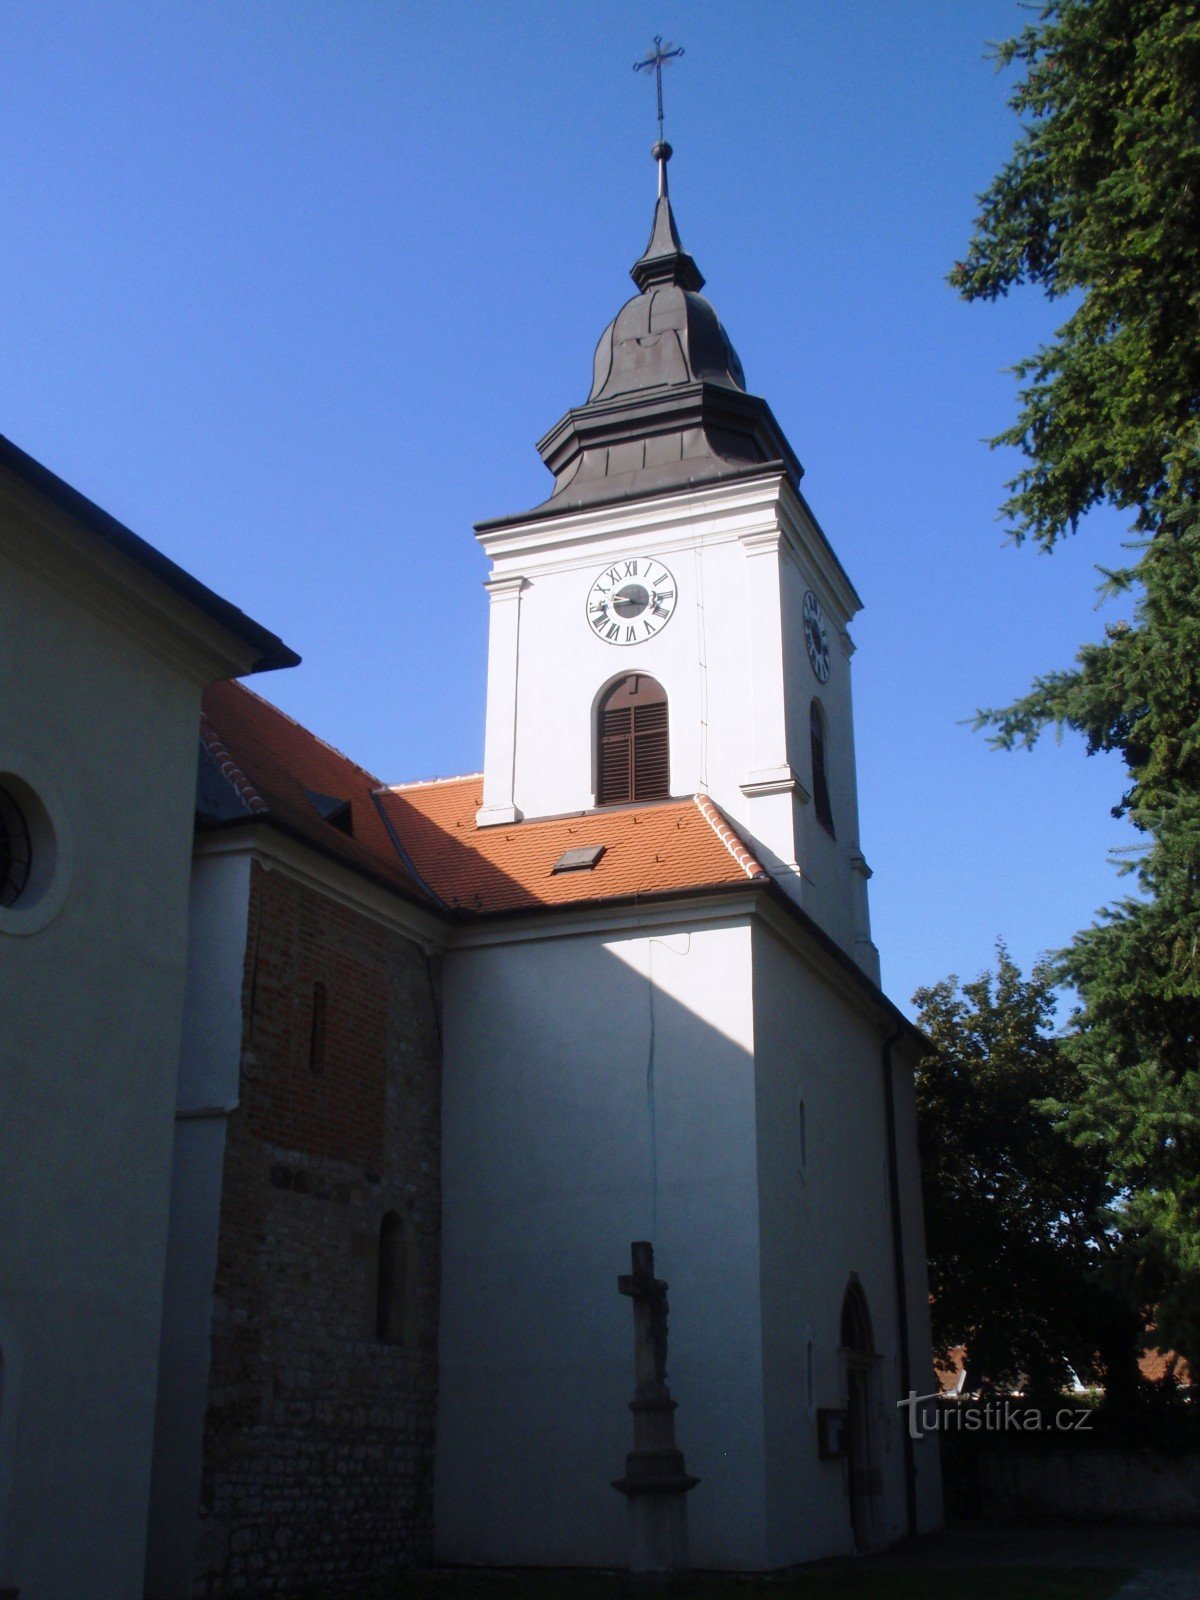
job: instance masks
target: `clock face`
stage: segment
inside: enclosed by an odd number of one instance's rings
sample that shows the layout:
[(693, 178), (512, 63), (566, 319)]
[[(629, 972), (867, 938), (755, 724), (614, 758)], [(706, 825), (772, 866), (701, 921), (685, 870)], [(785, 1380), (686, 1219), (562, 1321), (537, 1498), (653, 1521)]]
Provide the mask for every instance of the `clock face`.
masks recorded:
[(807, 591), (803, 601), (803, 629), (808, 656), (815, 676), (823, 684), (828, 680), (830, 667), (830, 650), (828, 634), (821, 606), (813, 591)]
[(589, 628), (596, 637), (607, 643), (621, 647), (644, 643), (662, 630), (673, 615), (677, 600), (677, 586), (669, 569), (657, 558), (638, 557), (619, 561), (604, 570), (591, 585), (586, 602), (586, 617)]

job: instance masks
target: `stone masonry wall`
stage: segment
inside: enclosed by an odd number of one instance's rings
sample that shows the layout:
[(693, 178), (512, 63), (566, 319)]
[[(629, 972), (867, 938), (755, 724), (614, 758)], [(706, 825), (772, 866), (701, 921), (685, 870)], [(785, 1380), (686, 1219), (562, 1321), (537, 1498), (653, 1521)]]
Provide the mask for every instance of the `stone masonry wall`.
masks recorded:
[[(280, 1593), (317, 1583), (335, 1584), (425, 1559), (431, 1546), (438, 1294), (440, 1050), (433, 971), (419, 946), (277, 871), (254, 865), (243, 999), (243, 1058), (240, 1106), (228, 1121), (195, 1595)], [(402, 1246), (391, 1289), (404, 1303), (380, 1338), (377, 1301), (381, 1222), (390, 1212)]]

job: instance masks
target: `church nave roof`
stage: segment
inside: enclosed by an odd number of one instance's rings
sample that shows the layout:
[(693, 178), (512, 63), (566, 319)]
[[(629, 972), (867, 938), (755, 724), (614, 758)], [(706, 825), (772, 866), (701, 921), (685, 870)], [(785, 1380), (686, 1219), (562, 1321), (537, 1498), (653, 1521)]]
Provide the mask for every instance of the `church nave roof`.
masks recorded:
[[(216, 683), (205, 692), (196, 819), (201, 832), (248, 823), (272, 824), (408, 898), (456, 915), (484, 915), (767, 882), (763, 867), (709, 797), (699, 795), (482, 828), (474, 820), (482, 801), (482, 775), (390, 787), (239, 682)], [(560, 866), (568, 851), (598, 852), (595, 864), (580, 871)]]

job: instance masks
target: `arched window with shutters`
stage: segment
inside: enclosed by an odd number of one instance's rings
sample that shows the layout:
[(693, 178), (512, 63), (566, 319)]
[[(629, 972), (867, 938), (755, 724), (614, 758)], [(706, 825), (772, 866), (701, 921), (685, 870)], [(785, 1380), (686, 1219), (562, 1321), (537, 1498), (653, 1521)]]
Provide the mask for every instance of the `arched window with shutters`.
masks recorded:
[(840, 1356), (846, 1405), (846, 1488), (848, 1492), (850, 1519), (856, 1547), (866, 1550), (879, 1542), (882, 1483), (879, 1455), (879, 1379), (872, 1326), (866, 1298), (856, 1276), (852, 1274), (844, 1295), (840, 1323)]
[(670, 775), (668, 709), (666, 693), (658, 682), (645, 674), (632, 674), (611, 686), (599, 703), (597, 733), (597, 802), (600, 806), (666, 798), (670, 791)]
[(862, 1355), (872, 1355), (875, 1349), (871, 1319), (865, 1295), (857, 1278), (852, 1275), (844, 1294), (840, 1324), (840, 1342), (843, 1349)]
[(828, 782), (826, 725), (823, 711), (818, 700), (814, 698), (810, 707), (810, 736), (813, 788), (813, 803), (817, 819), (832, 836), (836, 836)]

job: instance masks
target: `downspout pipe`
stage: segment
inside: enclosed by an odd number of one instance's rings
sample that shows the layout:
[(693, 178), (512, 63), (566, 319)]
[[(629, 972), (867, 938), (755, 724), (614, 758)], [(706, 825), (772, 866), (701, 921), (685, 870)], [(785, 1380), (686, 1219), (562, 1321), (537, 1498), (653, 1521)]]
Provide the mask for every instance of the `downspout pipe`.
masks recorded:
[[(905, 1264), (892, 1050), (904, 1031), (897, 1027), (883, 1042), (881, 1059), (886, 1123), (887, 1160), (895, 1294), (897, 1313), (897, 1339), (902, 1397), (912, 1393), (907, 1283)], [(914, 1444), (910, 1429), (906, 1427), (902, 1430), (907, 1532), (911, 1539), (917, 1535), (916, 1466)]]

